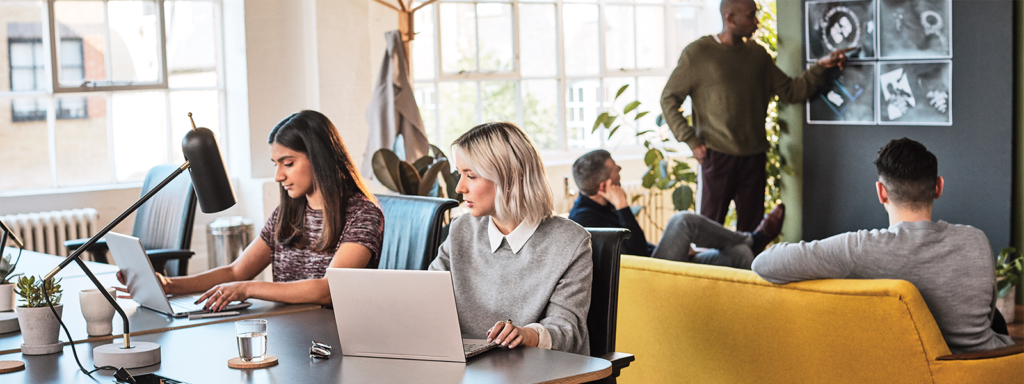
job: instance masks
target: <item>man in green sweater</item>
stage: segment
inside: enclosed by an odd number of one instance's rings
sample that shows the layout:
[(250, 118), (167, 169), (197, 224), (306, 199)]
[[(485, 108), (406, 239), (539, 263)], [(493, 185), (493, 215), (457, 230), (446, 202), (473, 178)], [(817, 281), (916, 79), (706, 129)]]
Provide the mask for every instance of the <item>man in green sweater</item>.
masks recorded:
[[(764, 131), (768, 103), (776, 94), (783, 101), (793, 103), (803, 102), (823, 84), (825, 68), (845, 66), (847, 49), (832, 52), (797, 78), (791, 78), (778, 68), (766, 50), (751, 38), (758, 26), (757, 6), (753, 0), (723, 0), (720, 8), (723, 21), (723, 31), (716, 35), (705, 36), (688, 45), (683, 51), (675, 68), (664, 89), (661, 102), (664, 117), (677, 140), (686, 143), (701, 166), (700, 214), (724, 224), (730, 201), (735, 201), (738, 231), (753, 232), (763, 217), (766, 180), (766, 151), (770, 148)], [(678, 110), (687, 97), (691, 97), (693, 122), (692, 127)]]

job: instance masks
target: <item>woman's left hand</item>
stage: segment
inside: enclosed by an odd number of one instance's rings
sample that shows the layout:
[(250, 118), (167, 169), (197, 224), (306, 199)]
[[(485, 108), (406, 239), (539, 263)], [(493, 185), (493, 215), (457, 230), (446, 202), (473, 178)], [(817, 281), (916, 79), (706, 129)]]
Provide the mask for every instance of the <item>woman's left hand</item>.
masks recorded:
[(204, 308), (212, 312), (219, 312), (226, 306), (233, 301), (243, 301), (249, 298), (249, 294), (247, 288), (247, 282), (231, 282), (214, 286), (203, 294), (196, 302), (196, 304), (206, 301)]
[(519, 345), (525, 345), (535, 347), (539, 344), (539, 336), (533, 329), (525, 327), (518, 327), (508, 322), (503, 321), (499, 321), (487, 333), (487, 341), (492, 342), (506, 346), (510, 349), (514, 348)]

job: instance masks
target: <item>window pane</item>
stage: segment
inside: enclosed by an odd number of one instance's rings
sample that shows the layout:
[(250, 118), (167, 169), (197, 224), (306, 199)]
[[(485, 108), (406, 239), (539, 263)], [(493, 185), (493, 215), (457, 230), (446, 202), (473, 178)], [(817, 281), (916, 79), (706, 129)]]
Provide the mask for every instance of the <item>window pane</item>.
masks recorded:
[(478, 29), (479, 29), (480, 65), (480, 71), (511, 71), (513, 67), (513, 52), (512, 39), (513, 35), (512, 24), (512, 6), (508, 4), (482, 3), (477, 5)]
[(556, 149), (558, 144), (557, 123), (557, 80), (528, 80), (522, 82), (523, 128), (539, 149)]
[[(614, 135), (606, 142), (606, 146), (613, 148), (626, 145), (632, 145), (637, 143), (635, 136), (637, 126), (632, 119), (633, 113), (628, 116), (624, 116), (622, 112), (625, 106), (630, 103), (638, 100), (636, 83), (634, 77), (623, 77), (619, 78), (605, 78), (603, 90), (605, 103), (603, 103), (605, 109), (610, 115), (621, 116), (608, 128), (600, 127), (596, 134), (607, 137), (609, 131), (615, 127), (619, 126)], [(620, 88), (625, 85), (630, 86), (615, 100), (615, 95)]]
[(180, 91), (170, 92), (170, 110), (171, 132), (170, 141), (171, 161), (176, 164), (180, 164), (185, 160), (181, 150), (181, 142), (185, 136), (192, 128), (188, 113), (192, 113), (196, 126), (210, 129), (216, 135), (218, 145), (223, 156), (226, 143), (220, 136), (221, 130), (219, 92), (215, 90), (206, 90), (202, 91)]
[[(662, 114), (660, 103), (661, 94), (667, 81), (667, 77), (661, 76), (650, 76), (648, 77), (639, 77), (637, 90), (639, 95), (638, 101), (642, 102), (638, 110), (644, 111), (650, 112), (640, 119), (638, 127), (640, 131), (647, 130), (658, 130), (663, 138), (673, 138), (667, 126), (657, 127), (655, 123), (656, 116)], [(639, 143), (643, 143), (640, 139)]]
[(523, 77), (544, 76), (555, 76), (557, 72), (557, 66), (555, 8), (554, 4), (521, 4), (519, 8), (519, 20), (520, 72)]
[(566, 109), (567, 143), (569, 148), (597, 148), (602, 142), (598, 134), (590, 134), (594, 121), (598, 115), (597, 111), (599, 104), (597, 100), (600, 80), (596, 79), (570, 80), (566, 87)]
[[(40, 69), (44, 64), (44, 60), (37, 60), (36, 55), (43, 53), (41, 48), (43, 25), (43, 11), (47, 8), (44, 1), (0, 1), (0, 33), (6, 33), (6, 38), (0, 41), (0, 88), (0, 92), (13, 91), (24, 91), (40, 89), (44, 89), (48, 81), (44, 83), (37, 83), (35, 74), (37, 65)], [(2, 108), (11, 111), (11, 99), (4, 99)]]
[(432, 143), (436, 145), (446, 153), (448, 152), (447, 145), (451, 143), (442, 143), (440, 140), (436, 120), (437, 96), (436, 89), (432, 83), (421, 83), (419, 84), (414, 84), (414, 93), (417, 105), (419, 107), (420, 113), (428, 139)]
[(640, 6), (636, 8), (637, 32), (636, 45), (637, 43), (637, 68), (662, 68), (666, 66), (665, 53), (664, 7)]
[(61, 67), (60, 74), (60, 81), (69, 83), (80, 82), (84, 77), (83, 43), (81, 39), (64, 39), (60, 41), (61, 48), (60, 63)]
[(673, 10), (673, 17), (672, 22), (669, 26), (670, 51), (669, 56), (671, 57), (672, 63), (676, 62), (683, 49), (693, 41), (700, 37), (701, 24), (703, 23), (702, 14), (699, 8), (691, 6), (676, 6), (669, 8)]
[(633, 11), (633, 6), (606, 6), (605, 16), (607, 25), (605, 32), (605, 48), (606, 68), (611, 71), (636, 68), (635, 53), (635, 43)]
[(566, 75), (572, 76), (577, 75), (595, 75), (599, 73), (598, 7), (594, 5), (574, 4), (565, 4), (563, 8), (564, 27), (565, 67)]
[(477, 82), (445, 82), (438, 85), (440, 127), (439, 148), (449, 148), (451, 144), (457, 137), (477, 124), (476, 112), (477, 100)]
[[(108, 117), (106, 112), (107, 100), (106, 96), (93, 95), (87, 96), (79, 96), (75, 95), (55, 98), (59, 108), (55, 128), (57, 187), (66, 187), (112, 183), (112, 179), (109, 152), (109, 144), (107, 126)], [(144, 146), (142, 142), (136, 144), (136, 146)]]
[(481, 82), (481, 88), (482, 95), (481, 97), (483, 117), (482, 115), (482, 122), (487, 122), (506, 121), (515, 123), (517, 121), (516, 106), (517, 94), (516, 83), (511, 81), (503, 81), (501, 82)]
[[(97, 81), (107, 80), (107, 75), (104, 54), (106, 47), (103, 24), (104, 17), (103, 8), (103, 3), (99, 1), (61, 1), (54, 4), (55, 17), (58, 23), (58, 36), (60, 40), (58, 54), (63, 59), (63, 55), (70, 55), (79, 54), (83, 55), (84, 69), (84, 80)], [(82, 52), (65, 52), (66, 46), (62, 43), (64, 39), (83, 41)], [(67, 86), (78, 86), (81, 79), (76, 79)], [(67, 81), (62, 73), (60, 77), (62, 81)]]
[(474, 4), (456, 3), (443, 3), (439, 5), (441, 22), (440, 45), (442, 56), (442, 71), (449, 73), (456, 73), (462, 71), (473, 71), (477, 70), (476, 53), (477, 49), (475, 9)]
[[(0, 164), (5, 165), (0, 168), (0, 190), (9, 190), (39, 188), (46, 188), (52, 186), (49, 158), (49, 152), (47, 126), (45, 119), (47, 104), (46, 99), (26, 98), (0, 98), (0, 143), (3, 143), (3, 150), (0, 150)], [(43, 118), (39, 120), (17, 121), (12, 116), (19, 108), (40, 112)]]
[(414, 17), (414, 24), (416, 31), (416, 38), (411, 42), (412, 58), (412, 74), (415, 79), (423, 79), (425, 80), (434, 79), (435, 75), (435, 63), (436, 59), (434, 55), (435, 26), (434, 25), (434, 5), (429, 5), (415, 12)]
[(165, 21), (167, 28), (167, 46), (168, 86), (173, 87), (192, 87), (217, 86), (216, 22), (215, 19), (217, 3), (204, 1), (167, 1), (165, 5)]
[(112, 103), (114, 154), (116, 176), (117, 182), (141, 181), (150, 167), (168, 162), (167, 152), (168, 148), (167, 132), (165, 125), (165, 95), (161, 92), (113, 92)]
[[(82, 52), (66, 52), (67, 48), (63, 43), (59, 43), (59, 56), (82, 54), (85, 65), (85, 79), (97, 81), (108, 80), (118, 82), (151, 83), (159, 81), (160, 71), (160, 64), (158, 52), (160, 43), (155, 1), (114, 1), (106, 3), (106, 15), (104, 15), (104, 1), (56, 1), (54, 7), (56, 20), (59, 24), (58, 35), (61, 42), (66, 39), (83, 41)], [(78, 86), (77, 80), (65, 84), (69, 86)], [(62, 83), (65, 78), (61, 75)]]

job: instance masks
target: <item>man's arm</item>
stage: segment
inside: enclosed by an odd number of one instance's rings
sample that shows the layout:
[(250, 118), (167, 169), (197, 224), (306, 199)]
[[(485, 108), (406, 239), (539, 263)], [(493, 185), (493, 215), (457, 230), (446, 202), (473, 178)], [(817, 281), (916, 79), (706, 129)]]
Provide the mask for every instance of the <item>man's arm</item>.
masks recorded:
[(812, 66), (799, 76), (795, 78), (791, 78), (769, 60), (769, 74), (772, 93), (778, 95), (781, 101), (792, 103), (801, 103), (811, 96), (824, 84), (825, 80), (824, 76), (826, 68), (820, 65), (816, 64)]
[(754, 259), (751, 269), (761, 277), (770, 282), (778, 284), (807, 280), (842, 278), (849, 276), (854, 267), (852, 253), (860, 247), (859, 234), (852, 232), (838, 235), (818, 241), (776, 244), (763, 252)]
[(703, 141), (696, 136), (695, 129), (686, 120), (678, 110), (691, 92), (693, 84), (688, 56), (684, 50), (676, 67), (670, 76), (663, 91), (661, 99), (662, 115), (676, 139), (680, 142), (685, 142), (691, 149), (704, 145)]

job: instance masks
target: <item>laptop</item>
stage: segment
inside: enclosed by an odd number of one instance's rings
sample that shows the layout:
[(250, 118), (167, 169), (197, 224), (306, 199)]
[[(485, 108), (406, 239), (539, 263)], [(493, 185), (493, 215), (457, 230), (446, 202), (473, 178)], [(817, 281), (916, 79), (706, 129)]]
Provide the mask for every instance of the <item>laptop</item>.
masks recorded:
[[(104, 238), (115, 262), (125, 279), (128, 289), (132, 294), (132, 298), (143, 307), (178, 318), (185, 317), (192, 313), (202, 313), (204, 303), (194, 304), (203, 293), (167, 296), (157, 277), (150, 261), (140, 240), (135, 237), (109, 232)], [(245, 302), (234, 302), (225, 307), (225, 311), (250, 307), (253, 303)]]
[(375, 357), (460, 362), (498, 346), (483, 339), (463, 339), (460, 329), (452, 280), (449, 271), (423, 271), (328, 268), (326, 274), (329, 283), (342, 354), (346, 356)]

